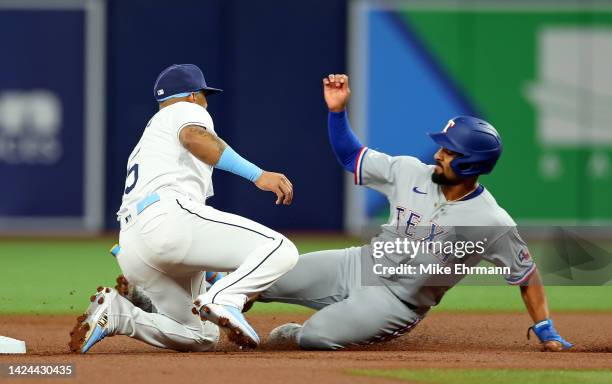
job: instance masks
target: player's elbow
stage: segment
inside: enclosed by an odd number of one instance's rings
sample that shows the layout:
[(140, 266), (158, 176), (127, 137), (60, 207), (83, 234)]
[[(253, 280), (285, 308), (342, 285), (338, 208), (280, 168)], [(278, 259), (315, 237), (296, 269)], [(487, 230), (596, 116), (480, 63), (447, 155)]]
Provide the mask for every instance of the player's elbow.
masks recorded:
[(347, 172), (354, 173), (355, 171), (357, 159), (360, 153), (360, 149), (349, 153), (340, 153), (334, 149), (334, 153), (337, 161)]

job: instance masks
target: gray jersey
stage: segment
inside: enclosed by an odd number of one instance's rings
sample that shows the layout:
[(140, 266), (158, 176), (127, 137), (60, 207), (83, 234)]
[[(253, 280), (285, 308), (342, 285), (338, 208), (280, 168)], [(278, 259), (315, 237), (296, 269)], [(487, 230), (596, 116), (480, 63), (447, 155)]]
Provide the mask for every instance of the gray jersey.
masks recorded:
[[(500, 207), (490, 193), (483, 186), (460, 201), (447, 201), (439, 186), (431, 181), (434, 165), (427, 165), (413, 157), (405, 156), (393, 157), (364, 147), (357, 160), (355, 175), (355, 183), (369, 187), (386, 195), (390, 205), (390, 215), (387, 223), (382, 226), (382, 232), (372, 240), (370, 247), (364, 247), (364, 252), (370, 253), (364, 258), (371, 263), (366, 269), (378, 263), (389, 266), (404, 264), (413, 265), (418, 272), (413, 274), (381, 274), (377, 275), (400, 299), (418, 307), (429, 307), (437, 304), (447, 290), (459, 282), (466, 275), (462, 273), (443, 274), (435, 273), (442, 267), (449, 267), (456, 272), (455, 264), (461, 264), (469, 267), (476, 266), (483, 259), (509, 271), (503, 276), (509, 284), (520, 284), (527, 280), (536, 267), (526, 245), (518, 233), (515, 223), (505, 210)], [(457, 238), (481, 244), (480, 252), (472, 252), (460, 258), (439, 248), (422, 248), (409, 257), (404, 253), (390, 252), (378, 259), (371, 255), (376, 243), (391, 242), (407, 238), (414, 242), (427, 240), (441, 244), (447, 240), (456, 242)], [(431, 266), (426, 269), (419, 266)]]

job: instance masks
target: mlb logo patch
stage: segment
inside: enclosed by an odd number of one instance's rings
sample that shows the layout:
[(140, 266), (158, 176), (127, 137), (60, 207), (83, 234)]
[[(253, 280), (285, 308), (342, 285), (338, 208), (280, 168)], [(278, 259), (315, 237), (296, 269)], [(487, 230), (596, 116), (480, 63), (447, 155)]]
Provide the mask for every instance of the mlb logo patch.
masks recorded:
[(530, 260), (531, 258), (529, 251), (527, 249), (523, 249), (519, 252), (518, 256), (520, 261), (523, 262)]
[(157, 91), (157, 95), (159, 96), (164, 95), (164, 91), (165, 90), (161, 89)]

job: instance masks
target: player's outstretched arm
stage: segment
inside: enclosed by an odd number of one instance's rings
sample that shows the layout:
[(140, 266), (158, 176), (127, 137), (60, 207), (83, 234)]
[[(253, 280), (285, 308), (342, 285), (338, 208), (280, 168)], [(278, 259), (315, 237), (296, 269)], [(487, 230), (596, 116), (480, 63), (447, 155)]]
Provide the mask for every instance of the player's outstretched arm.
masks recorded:
[(350, 90), (348, 82), (348, 76), (343, 74), (333, 74), (323, 78), (323, 89), (325, 101), (329, 110), (328, 119), (328, 131), (330, 143), (334, 153), (338, 161), (348, 172), (355, 172), (355, 165), (360, 152), (364, 146), (359, 141), (353, 132), (350, 126), (346, 111), (346, 106), (350, 97)]
[(291, 204), (293, 196), (293, 187), (291, 183), (283, 174), (264, 171), (252, 163), (243, 158), (221, 139), (215, 135), (208, 132), (202, 126), (190, 125), (180, 130), (179, 139), (182, 145), (193, 155), (201, 161), (215, 167), (241, 176), (253, 182), (261, 190), (274, 192), (277, 195), (276, 204), (282, 204), (287, 205)]
[(520, 287), (523, 301), (534, 323), (533, 327), (529, 327), (528, 334), (532, 329), (542, 344), (545, 350), (554, 352), (564, 350), (570, 348), (572, 344), (563, 339), (558, 333), (554, 327), (550, 316), (543, 285), (537, 268), (532, 274), (526, 284)]

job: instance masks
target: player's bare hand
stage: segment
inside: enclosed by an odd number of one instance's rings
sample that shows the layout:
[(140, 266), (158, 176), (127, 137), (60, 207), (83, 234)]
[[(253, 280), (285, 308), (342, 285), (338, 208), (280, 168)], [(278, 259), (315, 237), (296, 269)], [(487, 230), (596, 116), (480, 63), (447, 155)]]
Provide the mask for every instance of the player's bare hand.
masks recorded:
[(350, 90), (348, 82), (348, 76), (344, 74), (331, 74), (323, 79), (323, 86), (324, 98), (328, 108), (332, 112), (340, 112), (345, 109), (350, 97)]
[(556, 352), (563, 351), (564, 349), (563, 345), (558, 341), (550, 340), (552, 341), (546, 341), (542, 343), (542, 347), (543, 351), (550, 352)]
[(276, 204), (290, 205), (293, 198), (293, 187), (291, 183), (285, 175), (278, 173), (264, 171), (260, 177), (254, 182), (257, 187), (262, 190), (274, 192), (277, 197)]

